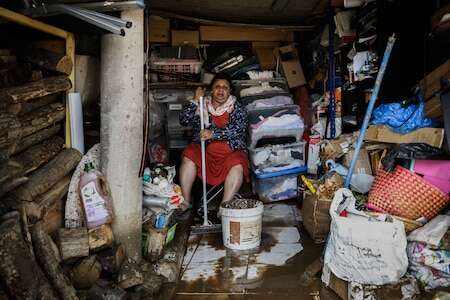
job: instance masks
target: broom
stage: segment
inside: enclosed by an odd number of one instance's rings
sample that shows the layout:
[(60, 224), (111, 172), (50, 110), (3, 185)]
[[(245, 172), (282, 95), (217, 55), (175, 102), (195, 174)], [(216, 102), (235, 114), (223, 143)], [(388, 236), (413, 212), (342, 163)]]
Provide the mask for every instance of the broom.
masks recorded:
[[(201, 138), (201, 169), (202, 173), (203, 203), (203, 225), (197, 225), (191, 226), (191, 234), (217, 233), (222, 231), (222, 227), (221, 224), (215, 224), (211, 223), (208, 219), (207, 199), (206, 166), (206, 148), (205, 141)], [(201, 96), (199, 100), (200, 110), (200, 121), (201, 131), (205, 130), (204, 129), (204, 100)]]

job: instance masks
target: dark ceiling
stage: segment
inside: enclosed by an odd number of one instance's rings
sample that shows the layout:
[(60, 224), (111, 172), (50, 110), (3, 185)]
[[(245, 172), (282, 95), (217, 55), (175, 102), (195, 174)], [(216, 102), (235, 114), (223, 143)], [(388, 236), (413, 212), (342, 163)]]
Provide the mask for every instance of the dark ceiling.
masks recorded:
[[(188, 17), (204, 19), (214, 21), (270, 25), (315, 25), (320, 18), (324, 15), (328, 1), (326, 0), (228, 0), (224, 1), (210, 0), (144, 0), (150, 11), (162, 11), (168, 13), (176, 14)], [(47, 4), (71, 4), (93, 2), (104, 2), (97, 0), (9, 0), (1, 0), (0, 5), (17, 10), (23, 9), (27, 6)], [(107, 2), (122, 2), (118, 0), (110, 0)]]
[(224, 21), (238, 23), (277, 24), (303, 25), (311, 22), (317, 16), (323, 15), (328, 1), (324, 0), (230, 0), (226, 1), (208, 0), (153, 0), (149, 2), (150, 9), (160, 10), (197, 18), (219, 21)]

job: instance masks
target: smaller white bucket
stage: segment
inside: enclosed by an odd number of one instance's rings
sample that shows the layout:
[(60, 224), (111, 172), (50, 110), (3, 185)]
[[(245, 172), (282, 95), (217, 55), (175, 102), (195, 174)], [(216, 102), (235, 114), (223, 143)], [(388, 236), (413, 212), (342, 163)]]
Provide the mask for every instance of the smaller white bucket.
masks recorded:
[(220, 207), (220, 211), (222, 222), (222, 228), (223, 240), (225, 247), (235, 250), (246, 250), (255, 248), (259, 246), (261, 241), (262, 221), (262, 217), (264, 209), (264, 206), (262, 202), (258, 201), (258, 205), (256, 207), (247, 209), (232, 209)]

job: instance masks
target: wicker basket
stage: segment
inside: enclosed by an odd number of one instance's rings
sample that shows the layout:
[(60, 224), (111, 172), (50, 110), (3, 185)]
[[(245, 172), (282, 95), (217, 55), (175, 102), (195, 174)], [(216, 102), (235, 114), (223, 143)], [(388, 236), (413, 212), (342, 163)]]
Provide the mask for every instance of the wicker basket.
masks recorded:
[(398, 165), (393, 172), (387, 172), (382, 169), (379, 170), (369, 193), (368, 202), (370, 205), (388, 213), (411, 220), (416, 220), (421, 217), (425, 217), (428, 221), (435, 217), (449, 202), (449, 196), (437, 188), (430, 184), (414, 173)]

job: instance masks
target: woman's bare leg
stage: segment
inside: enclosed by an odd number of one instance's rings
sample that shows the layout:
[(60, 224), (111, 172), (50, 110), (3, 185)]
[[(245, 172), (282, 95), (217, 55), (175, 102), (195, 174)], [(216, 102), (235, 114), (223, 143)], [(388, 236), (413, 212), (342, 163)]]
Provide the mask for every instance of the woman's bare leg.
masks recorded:
[(197, 172), (197, 167), (193, 161), (183, 156), (182, 161), (180, 168), (180, 183), (182, 190), (182, 194), (184, 198), (184, 203), (183, 201), (181, 209), (187, 209), (190, 204), (192, 199), (191, 194), (193, 184), (196, 178)]
[(227, 175), (227, 176), (224, 183), (224, 193), (222, 202), (226, 202), (232, 200), (235, 195), (239, 190), (243, 182), (243, 180), (244, 174), (242, 165), (237, 165), (232, 167)]

